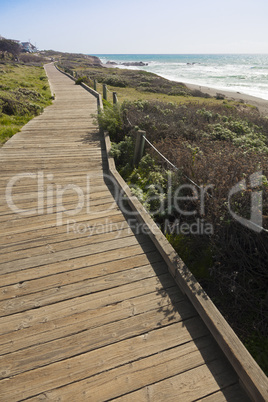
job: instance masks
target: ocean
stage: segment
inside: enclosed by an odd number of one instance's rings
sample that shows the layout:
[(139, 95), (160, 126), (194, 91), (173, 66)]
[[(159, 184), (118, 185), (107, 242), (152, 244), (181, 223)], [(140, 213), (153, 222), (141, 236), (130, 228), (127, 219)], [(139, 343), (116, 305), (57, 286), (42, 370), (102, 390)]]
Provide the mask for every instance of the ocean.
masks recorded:
[(183, 54), (179, 55), (171, 54), (128, 54), (117, 54), (96, 54), (104, 64), (108, 61), (120, 63), (127, 62), (141, 62), (148, 63), (148, 65), (141, 67), (127, 67), (123, 66), (121, 68), (140, 69), (155, 73), (163, 77), (174, 81), (205, 86), (218, 89), (232, 91), (254, 96), (268, 100), (268, 55), (264, 54), (237, 55), (235, 54), (216, 54), (212, 55), (200, 54)]

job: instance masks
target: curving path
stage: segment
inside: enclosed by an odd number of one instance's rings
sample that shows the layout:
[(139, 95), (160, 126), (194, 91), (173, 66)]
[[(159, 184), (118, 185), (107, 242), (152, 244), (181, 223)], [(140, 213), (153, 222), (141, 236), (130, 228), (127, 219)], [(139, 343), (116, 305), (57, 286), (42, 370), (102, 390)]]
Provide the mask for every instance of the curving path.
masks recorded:
[(53, 104), (45, 109), (44, 113), (30, 122), (0, 149), (1, 164), (0, 185), (1, 194), (0, 217), (1, 224), (0, 275), (0, 400), (6, 402), (25, 400), (36, 401), (165, 401), (248, 401), (237, 377), (192, 305), (182, 293), (168, 272), (166, 264), (147, 235), (134, 233), (137, 227), (133, 219), (128, 220), (115, 203), (113, 193), (117, 190), (106, 172), (106, 161), (103, 142), (91, 116), (97, 111), (96, 99), (50, 64), (45, 67), (56, 98)]

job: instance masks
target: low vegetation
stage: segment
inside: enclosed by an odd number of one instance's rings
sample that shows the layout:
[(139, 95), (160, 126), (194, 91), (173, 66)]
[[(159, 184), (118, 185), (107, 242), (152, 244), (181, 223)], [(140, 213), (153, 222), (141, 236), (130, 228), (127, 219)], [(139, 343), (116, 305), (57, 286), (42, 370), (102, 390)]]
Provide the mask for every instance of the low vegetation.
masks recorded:
[(42, 112), (44, 107), (51, 104), (51, 94), (46, 74), (43, 68), (43, 58), (39, 59), (37, 55), (21, 54), (21, 61), (14, 61), (6, 56), (5, 60), (0, 61), (0, 145), (6, 141), (31, 119)]

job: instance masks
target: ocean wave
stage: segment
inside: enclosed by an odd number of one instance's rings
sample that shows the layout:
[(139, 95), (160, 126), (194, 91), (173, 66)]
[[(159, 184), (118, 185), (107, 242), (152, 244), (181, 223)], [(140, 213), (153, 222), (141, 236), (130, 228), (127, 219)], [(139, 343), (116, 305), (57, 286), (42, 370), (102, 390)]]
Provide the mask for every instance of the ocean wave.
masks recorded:
[(225, 89), (243, 93), (259, 97), (268, 100), (268, 55), (149, 55), (134, 55), (96, 55), (105, 63), (109, 60), (119, 63), (125, 62), (142, 61), (149, 64), (143, 67), (129, 66), (118, 66), (119, 68), (140, 69), (154, 73), (171, 80), (179, 82), (185, 82), (224, 90)]

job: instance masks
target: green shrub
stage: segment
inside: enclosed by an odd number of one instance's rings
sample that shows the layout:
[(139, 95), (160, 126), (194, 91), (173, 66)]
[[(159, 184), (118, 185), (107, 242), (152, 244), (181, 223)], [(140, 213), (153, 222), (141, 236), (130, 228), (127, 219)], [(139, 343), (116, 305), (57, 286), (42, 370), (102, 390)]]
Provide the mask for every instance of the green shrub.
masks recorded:
[(119, 77), (109, 76), (107, 77), (105, 77), (102, 82), (108, 85), (110, 85), (116, 87), (121, 87), (123, 88), (127, 86), (127, 82)]
[(83, 83), (90, 87), (93, 87), (93, 83), (91, 79), (90, 78), (86, 76), (81, 76), (83, 77), (78, 77), (80, 78), (76, 79), (75, 84), (77, 85), (81, 85), (81, 83)]
[(112, 143), (112, 145), (110, 153), (112, 157), (114, 157), (116, 163), (119, 168), (124, 166), (133, 161), (134, 153), (134, 142), (132, 137), (130, 136), (126, 136), (123, 140), (118, 143)]
[(117, 142), (122, 141), (124, 137), (123, 130), (123, 122), (121, 117), (120, 108), (119, 104), (118, 104), (111, 106), (107, 104), (106, 103), (106, 107), (99, 113), (97, 118), (99, 126), (104, 130), (109, 132), (112, 141)]

